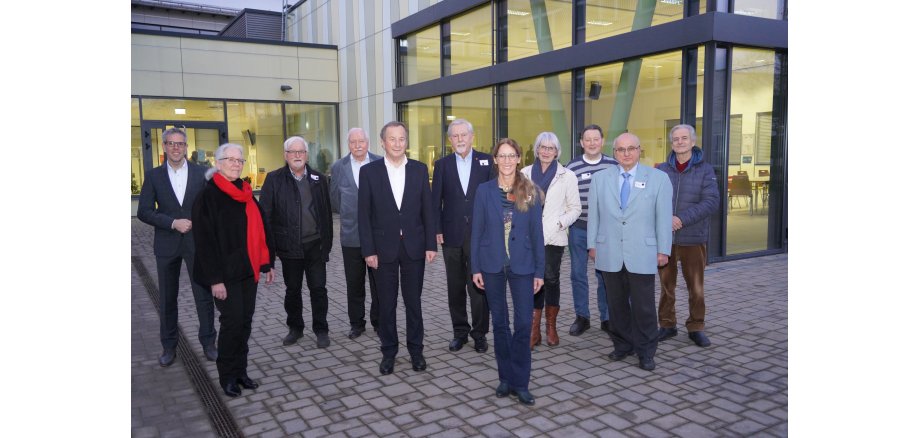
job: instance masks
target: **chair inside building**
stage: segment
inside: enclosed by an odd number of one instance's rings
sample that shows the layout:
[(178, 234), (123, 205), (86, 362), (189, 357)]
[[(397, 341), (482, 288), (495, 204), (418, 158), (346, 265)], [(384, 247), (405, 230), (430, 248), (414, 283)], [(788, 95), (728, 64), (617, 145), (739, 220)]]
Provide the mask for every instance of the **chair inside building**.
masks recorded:
[(753, 214), (753, 195), (750, 180), (746, 175), (729, 176), (728, 193), (730, 208), (734, 208), (736, 201), (741, 208), (740, 198), (746, 198), (748, 208), (752, 216)]

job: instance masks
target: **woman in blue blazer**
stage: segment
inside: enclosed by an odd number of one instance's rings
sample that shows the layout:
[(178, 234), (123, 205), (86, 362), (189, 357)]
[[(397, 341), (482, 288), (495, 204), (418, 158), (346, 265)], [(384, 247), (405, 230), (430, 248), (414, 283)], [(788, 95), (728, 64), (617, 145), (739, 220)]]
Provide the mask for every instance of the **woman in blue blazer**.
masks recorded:
[[(521, 174), (521, 149), (514, 139), (500, 139), (492, 152), (498, 171), (498, 177), (480, 185), (475, 196), (472, 220), (471, 241), (471, 270), (473, 282), (485, 292), (492, 318), (496, 358), (500, 383), (496, 389), (497, 398), (513, 394), (525, 405), (534, 405), (535, 399), (528, 391), (531, 366), (530, 333), (532, 323), (533, 295), (543, 286), (544, 264), (544, 250), (541, 195), (532, 182)], [(513, 306), (514, 332), (510, 331), (506, 293), (506, 284), (510, 287)]]

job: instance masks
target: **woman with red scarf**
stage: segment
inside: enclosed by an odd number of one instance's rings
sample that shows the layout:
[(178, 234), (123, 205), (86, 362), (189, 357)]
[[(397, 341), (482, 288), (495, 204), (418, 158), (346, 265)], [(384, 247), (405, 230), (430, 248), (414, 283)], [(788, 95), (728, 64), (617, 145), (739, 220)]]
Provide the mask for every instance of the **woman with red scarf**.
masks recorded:
[(240, 178), (244, 162), (241, 145), (227, 143), (220, 146), (214, 154), (218, 164), (205, 175), (209, 181), (193, 204), (192, 221), (195, 227), (195, 255), (194, 280), (212, 292), (219, 313), (218, 358), (216, 362), (220, 383), (226, 395), (233, 397), (241, 395), (241, 387), (254, 390), (259, 385), (247, 375), (248, 345), (255, 306), (257, 285), (262, 272), (267, 274), (266, 284), (274, 281), (274, 271), (271, 265), (274, 255), (274, 246), (260, 207), (253, 196), (251, 186)]

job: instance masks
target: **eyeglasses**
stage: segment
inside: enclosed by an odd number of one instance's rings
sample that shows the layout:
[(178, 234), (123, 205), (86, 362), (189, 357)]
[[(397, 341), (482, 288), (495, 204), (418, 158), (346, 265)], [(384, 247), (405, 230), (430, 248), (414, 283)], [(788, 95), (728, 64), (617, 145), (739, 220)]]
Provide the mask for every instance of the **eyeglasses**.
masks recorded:
[(181, 148), (187, 146), (187, 142), (182, 142), (164, 141), (164, 144), (168, 147), (177, 148)]
[(496, 161), (497, 160), (512, 160), (517, 158), (519, 156), (516, 154), (499, 154), (495, 156)]
[(631, 146), (630, 147), (624, 148), (616, 148), (614, 149), (615, 153), (623, 155), (630, 154), (637, 152), (640, 148), (641, 147), (637, 147)]
[(227, 158), (222, 158), (219, 160), (224, 160), (228, 161), (232, 164), (242, 165), (245, 164), (246, 160), (245, 159)]
[(553, 146), (540, 145), (539, 148), (539, 150), (544, 151), (556, 151), (556, 148)]
[(285, 151), (285, 152), (295, 156), (301, 156), (306, 154), (306, 150), (287, 150), (289, 151)]

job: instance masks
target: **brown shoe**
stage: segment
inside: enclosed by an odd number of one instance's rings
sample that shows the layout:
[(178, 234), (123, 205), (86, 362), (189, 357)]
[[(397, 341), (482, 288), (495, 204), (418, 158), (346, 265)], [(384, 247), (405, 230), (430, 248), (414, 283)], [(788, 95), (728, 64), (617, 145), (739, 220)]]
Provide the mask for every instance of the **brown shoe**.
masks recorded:
[(533, 350), (535, 346), (541, 344), (541, 339), (540, 326), (542, 314), (542, 309), (533, 309), (533, 318), (531, 335), (530, 342), (531, 350)]
[(556, 328), (556, 320), (560, 307), (558, 306), (546, 306), (546, 326), (547, 346), (555, 346), (559, 345), (559, 339)]

